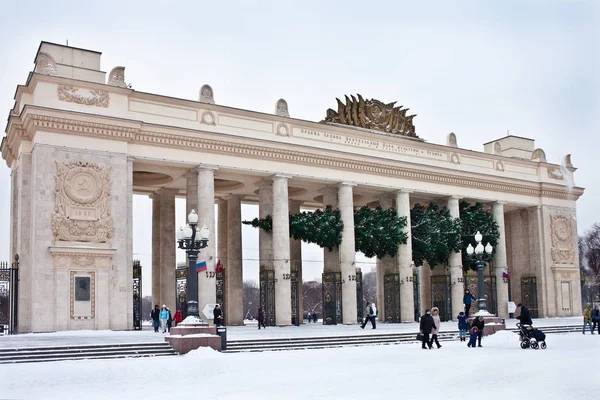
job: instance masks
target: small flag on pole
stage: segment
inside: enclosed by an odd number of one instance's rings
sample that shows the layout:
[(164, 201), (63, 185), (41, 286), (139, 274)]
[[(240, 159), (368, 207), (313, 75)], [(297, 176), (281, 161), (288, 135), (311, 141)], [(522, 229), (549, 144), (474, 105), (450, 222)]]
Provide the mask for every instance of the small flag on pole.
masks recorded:
[(509, 277), (509, 273), (507, 271), (503, 271), (502, 276), (503, 279), (508, 279)]
[(219, 273), (223, 272), (223, 269), (221, 265), (220, 259), (219, 258), (215, 267), (215, 271), (218, 273)]
[(199, 272), (205, 271), (207, 269), (207, 265), (205, 260), (202, 261), (198, 262), (197, 261), (196, 267), (196, 271)]

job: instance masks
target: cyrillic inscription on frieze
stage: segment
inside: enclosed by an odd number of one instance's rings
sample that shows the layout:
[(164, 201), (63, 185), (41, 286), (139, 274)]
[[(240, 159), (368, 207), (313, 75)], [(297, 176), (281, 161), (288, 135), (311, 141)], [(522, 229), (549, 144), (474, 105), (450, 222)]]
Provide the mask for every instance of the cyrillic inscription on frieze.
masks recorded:
[(56, 241), (67, 241), (101, 243), (107, 242), (112, 237), (113, 229), (113, 223), (110, 211), (110, 169), (103, 165), (78, 161), (67, 163), (57, 162), (55, 201), (55, 211), (52, 217), (52, 228)]

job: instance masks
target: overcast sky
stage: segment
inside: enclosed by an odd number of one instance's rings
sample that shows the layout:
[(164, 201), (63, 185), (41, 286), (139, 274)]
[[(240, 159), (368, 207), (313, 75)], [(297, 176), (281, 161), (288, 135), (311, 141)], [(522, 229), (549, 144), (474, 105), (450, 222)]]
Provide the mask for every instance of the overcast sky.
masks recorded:
[[(272, 113), (277, 98), (286, 98), (292, 117), (316, 121), (323, 119), (327, 108), (335, 106), (335, 98), (354, 93), (388, 102), (397, 101), (419, 115), (414, 119), (418, 136), (430, 142), (444, 144), (447, 133), (456, 132), (460, 147), (482, 151), (484, 143), (511, 134), (536, 139), (536, 146), (544, 149), (550, 162), (558, 163), (566, 153), (572, 154), (576, 184), (587, 189), (578, 203), (578, 229), (581, 234), (600, 218), (595, 205), (600, 197), (598, 169), (600, 102), (600, 1), (589, 0), (439, 1), (261, 1), (111, 1), (94, 2), (56, 1), (7, 2), (0, 13), (0, 115), (8, 116), (17, 84), (24, 84), (40, 41), (56, 42), (103, 52), (102, 69), (109, 72), (116, 65), (126, 66), (126, 80), (137, 90), (196, 100), (200, 86), (206, 82), (213, 87), (217, 104)], [(144, 292), (149, 295), (150, 285), (150, 200), (136, 195), (134, 206), (134, 250), (145, 267)], [(4, 163), (0, 168), (0, 261), (9, 258), (10, 171)], [(244, 259), (256, 258), (257, 231), (244, 228)], [(305, 263), (305, 280), (319, 276), (322, 268), (318, 263)], [(245, 279), (257, 279), (257, 264), (249, 261), (244, 266)], [(303, 255), (308, 261), (323, 258), (320, 251), (306, 247)], [(256, 207), (244, 207), (244, 218), (251, 218), (258, 212)], [(185, 219), (182, 202), (178, 202), (178, 221)]]

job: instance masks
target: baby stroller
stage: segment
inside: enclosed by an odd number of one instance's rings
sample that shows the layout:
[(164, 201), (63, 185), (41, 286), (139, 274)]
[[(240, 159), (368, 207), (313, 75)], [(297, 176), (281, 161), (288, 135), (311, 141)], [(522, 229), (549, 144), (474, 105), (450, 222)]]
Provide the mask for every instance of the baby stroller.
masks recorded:
[(537, 349), (539, 348), (544, 349), (548, 348), (545, 342), (546, 335), (542, 331), (538, 329), (534, 329), (532, 326), (519, 323), (517, 323), (517, 327), (519, 330), (519, 334), (521, 342), (520, 345), (522, 349), (532, 348), (533, 349)]

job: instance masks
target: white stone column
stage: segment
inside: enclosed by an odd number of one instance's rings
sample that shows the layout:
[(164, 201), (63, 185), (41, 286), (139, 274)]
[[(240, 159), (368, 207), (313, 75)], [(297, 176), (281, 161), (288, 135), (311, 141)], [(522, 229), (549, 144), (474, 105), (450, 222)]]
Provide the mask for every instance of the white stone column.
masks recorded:
[[(395, 267), (395, 257), (390, 256), (386, 256), (381, 259), (376, 259), (376, 271), (377, 293), (377, 299), (376, 306), (379, 311), (379, 322), (385, 322), (388, 311), (385, 306), (385, 293), (384, 276), (387, 274), (394, 273)], [(385, 210), (386, 210), (392, 207), (392, 197), (385, 195), (379, 198), (379, 205)], [(368, 301), (372, 301), (372, 299), (364, 299)], [(363, 306), (364, 304), (358, 305)]]
[(273, 242), (273, 268), (277, 281), (275, 284), (275, 301), (276, 323), (279, 326), (291, 325), (291, 291), (290, 270), (290, 246), (289, 229), (288, 176), (277, 175), (273, 177)]
[(216, 241), (215, 231), (214, 172), (216, 168), (204, 166), (198, 169), (197, 192), (198, 215), (199, 217), (198, 228), (201, 229), (206, 226), (209, 233), (208, 243), (206, 248), (200, 251), (198, 256), (198, 260), (205, 260), (207, 265), (206, 271), (198, 273), (198, 305), (201, 318), (207, 321), (208, 317), (201, 312), (207, 304), (214, 304), (216, 301), (216, 275), (215, 271)]
[[(296, 240), (290, 237), (290, 255), (291, 265), (297, 267), (298, 275), (298, 306), (300, 323), (302, 323), (303, 317), (303, 294), (302, 253), (301, 240)], [(300, 213), (300, 207), (303, 202), (298, 200), (289, 200), (289, 214), (296, 214)]]
[[(187, 223), (187, 217), (190, 213), (192, 209), (196, 210), (198, 212), (198, 170), (192, 170), (185, 175), (186, 179), (186, 218), (185, 222)], [(180, 224), (184, 222), (182, 220)]]
[[(324, 272), (340, 271), (340, 261), (339, 248), (334, 248), (330, 251), (326, 248), (324, 248)], [(324, 211), (327, 205), (331, 205), (334, 209), (338, 208), (338, 189), (334, 187), (329, 187), (322, 190), (323, 196), (323, 209)]]
[[(161, 285), (160, 252), (160, 221), (161, 197), (159, 193), (155, 193), (150, 196), (152, 200), (152, 306), (157, 305), (161, 306), (160, 299), (161, 301)], [(149, 316), (144, 316), (145, 318)]]
[[(452, 309), (452, 319), (455, 320), (459, 313), (464, 310), (463, 300), (464, 292), (462, 257), (461, 250), (450, 255), (448, 264), (450, 271), (452, 285), (451, 287)], [(447, 200), (447, 206), (453, 218), (460, 218), (459, 197), (453, 196)], [(472, 310), (473, 314), (477, 310)]]
[(414, 288), (412, 282), (413, 273), (412, 268), (412, 244), (411, 229), (410, 206), (410, 190), (401, 190), (396, 193), (396, 204), (398, 217), (407, 217), (407, 224), (403, 230), (408, 236), (406, 244), (399, 245), (396, 259), (398, 266), (400, 280), (404, 282), (400, 287), (401, 317), (401, 322), (414, 322)]
[[(273, 214), (273, 182), (269, 179), (260, 181), (258, 184), (259, 188), (259, 218), (262, 219)], [(267, 232), (263, 229), (259, 229), (259, 266), (263, 266), (270, 270), (273, 268), (273, 237), (272, 232)]]
[(431, 292), (431, 279), (432, 271), (428, 263), (424, 261), (424, 265), (419, 267), (419, 282), (420, 314), (421, 316), (425, 314), (425, 309), (432, 309)]
[(228, 219), (228, 241), (226, 271), (225, 275), (226, 281), (226, 304), (225, 319), (227, 325), (243, 325), (243, 277), (242, 268), (243, 264), (242, 257), (241, 205), (241, 200), (242, 196), (237, 195), (233, 195), (228, 198), (228, 209), (227, 213)]
[(509, 297), (508, 288), (508, 283), (505, 283), (502, 276), (503, 272), (507, 270), (507, 262), (506, 239), (504, 217), (504, 202), (497, 202), (493, 204), (492, 210), (494, 218), (499, 228), (499, 238), (498, 243), (495, 248), (495, 252), (493, 260), (494, 271), (496, 278), (497, 305), (498, 317), (503, 318), (507, 318), (509, 317), (507, 306)]
[(340, 266), (343, 283), (342, 286), (342, 318), (344, 324), (357, 324), (357, 307), (356, 280), (350, 279), (351, 276), (356, 277), (355, 255), (354, 220), (353, 193), (352, 184), (344, 182), (338, 186), (338, 199), (341, 216), (344, 225), (343, 230), (342, 242), (340, 246)]
[(160, 230), (159, 234), (160, 240), (160, 307), (164, 304), (171, 310), (175, 310), (176, 306), (175, 281), (176, 259), (176, 246), (175, 213), (175, 196), (179, 191), (176, 189), (161, 188), (158, 192), (161, 198), (160, 205)]

